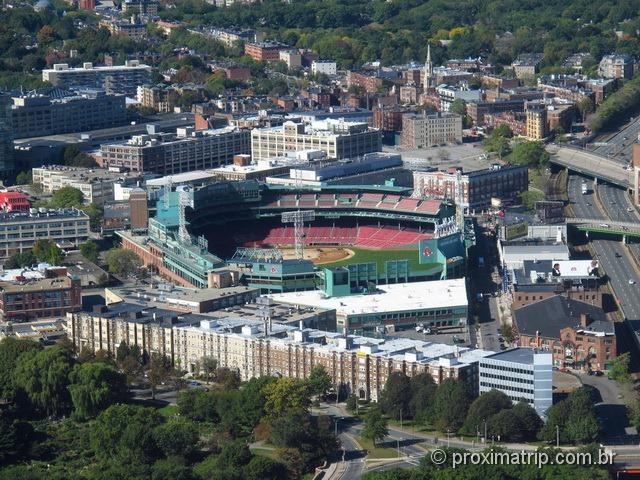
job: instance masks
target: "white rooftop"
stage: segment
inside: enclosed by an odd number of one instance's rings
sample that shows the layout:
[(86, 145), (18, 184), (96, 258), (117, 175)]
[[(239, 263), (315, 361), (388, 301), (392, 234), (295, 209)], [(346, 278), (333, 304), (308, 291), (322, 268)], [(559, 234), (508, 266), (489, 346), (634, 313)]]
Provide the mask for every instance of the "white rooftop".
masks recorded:
[(16, 278), (21, 276), (28, 280), (36, 280), (45, 278), (45, 273), (47, 269), (51, 268), (51, 265), (47, 263), (39, 263), (36, 267), (32, 268), (4, 269), (0, 268), (0, 281), (12, 282), (16, 281)]
[(412, 310), (429, 309), (460, 306), (468, 306), (466, 287), (464, 279), (454, 279), (450, 280), (442, 280), (384, 285), (378, 287), (379, 293), (326, 298), (323, 292), (318, 290), (314, 291), (292, 292), (268, 295), (277, 301), (292, 304), (319, 307), (327, 309), (335, 309), (339, 316), (359, 314), (391, 312), (400, 312)]
[(147, 186), (155, 186), (159, 187), (171, 184), (180, 184), (187, 183), (199, 180), (214, 178), (215, 174), (210, 170), (197, 170), (178, 174), (170, 175), (155, 179), (151, 179), (146, 181)]

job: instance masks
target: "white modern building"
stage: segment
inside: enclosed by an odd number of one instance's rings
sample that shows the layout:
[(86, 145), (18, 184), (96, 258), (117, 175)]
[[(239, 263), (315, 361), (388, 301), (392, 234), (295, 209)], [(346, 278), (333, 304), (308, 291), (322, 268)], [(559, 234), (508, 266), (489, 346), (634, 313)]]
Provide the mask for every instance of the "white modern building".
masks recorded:
[(337, 71), (337, 66), (336, 62), (319, 60), (317, 61), (313, 61), (311, 65), (311, 73), (314, 75), (321, 74), (332, 75), (336, 75)]
[(345, 296), (327, 297), (325, 292), (319, 290), (283, 293), (269, 295), (277, 302), (300, 306), (316, 307), (336, 310), (337, 328), (338, 332), (369, 331), (387, 325), (403, 328), (412, 327), (419, 323), (435, 327), (466, 325), (467, 320), (468, 303), (465, 279), (447, 279), (430, 281), (379, 285), (376, 292)]
[(553, 403), (552, 392), (553, 386), (552, 353), (529, 348), (516, 348), (488, 356), (480, 359), (479, 368), (479, 390), (480, 394), (494, 390), (502, 391), (515, 403), (523, 401), (532, 406), (542, 418), (546, 419), (546, 412)]
[(438, 96), (440, 101), (441, 111), (448, 112), (450, 111), (450, 106), (455, 100), (460, 99), (466, 102), (477, 101), (481, 99), (481, 90), (471, 90), (466, 87), (460, 87), (443, 84), (436, 87), (436, 93)]

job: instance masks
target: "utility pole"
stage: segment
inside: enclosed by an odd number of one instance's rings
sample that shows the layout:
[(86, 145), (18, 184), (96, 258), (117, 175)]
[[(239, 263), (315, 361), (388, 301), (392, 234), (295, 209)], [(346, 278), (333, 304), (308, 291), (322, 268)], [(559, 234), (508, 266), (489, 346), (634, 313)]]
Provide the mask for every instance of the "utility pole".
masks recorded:
[(556, 447), (559, 448), (559, 425), (556, 425)]

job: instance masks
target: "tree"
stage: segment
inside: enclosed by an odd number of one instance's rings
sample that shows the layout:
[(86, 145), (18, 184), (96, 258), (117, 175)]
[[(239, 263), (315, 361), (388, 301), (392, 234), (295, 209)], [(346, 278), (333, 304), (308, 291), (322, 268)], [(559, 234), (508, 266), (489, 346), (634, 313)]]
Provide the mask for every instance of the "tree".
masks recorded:
[(461, 381), (453, 379), (447, 379), (440, 383), (436, 392), (434, 403), (434, 417), (436, 427), (441, 431), (451, 430), (455, 432), (463, 425), (471, 402), (470, 397), (465, 384)]
[(243, 469), (243, 478), (247, 480), (286, 480), (288, 475), (286, 469), (283, 464), (272, 459), (257, 455), (254, 455), (248, 464)]
[(351, 413), (356, 413), (358, 404), (358, 399), (356, 395), (355, 394), (351, 394), (347, 397), (346, 402), (346, 406), (347, 410)]
[(411, 415), (416, 421), (424, 424), (431, 421), (433, 414), (433, 405), (437, 388), (432, 376), (426, 373), (422, 373), (411, 378), (411, 398), (409, 406)]
[(517, 419), (519, 424), (518, 431), (508, 439), (514, 441), (530, 441), (535, 439), (543, 425), (542, 420), (533, 407), (524, 402), (518, 402), (511, 410), (511, 414)]
[(630, 381), (629, 367), (630, 359), (630, 355), (628, 351), (616, 357), (611, 361), (610, 368), (608, 372), (608, 376), (611, 380), (622, 382), (626, 382)]
[(133, 251), (120, 248), (113, 248), (106, 253), (105, 260), (110, 273), (127, 277), (132, 276), (138, 268), (142, 266), (142, 262), (139, 256)]
[(535, 206), (536, 202), (544, 200), (545, 196), (542, 192), (535, 190), (525, 190), (527, 191), (522, 191), (519, 195), (521, 203), (527, 210), (531, 211), (535, 211)]
[(482, 426), (483, 422), (489, 419), (503, 410), (511, 409), (512, 403), (508, 396), (501, 392), (496, 390), (492, 390), (482, 394), (472, 402), (469, 408), (464, 425), (464, 430), (467, 434), (474, 435)]
[(85, 258), (91, 262), (96, 263), (98, 262), (98, 247), (96, 243), (90, 240), (80, 245), (80, 252)]
[(156, 391), (157, 387), (165, 382), (169, 377), (171, 369), (171, 364), (167, 357), (157, 353), (152, 353), (147, 370), (147, 377), (152, 393), (152, 398), (155, 398)]
[(31, 184), (33, 179), (32, 174), (30, 170), (19, 172), (16, 178), (16, 183), (19, 185), (27, 185)]
[(466, 114), (466, 103), (463, 99), (459, 98), (457, 99), (456, 99), (450, 104), (449, 109), (450, 112), (457, 114), (461, 116), (465, 116)]
[(252, 455), (245, 440), (237, 440), (235, 441), (229, 442), (224, 445), (217, 459), (217, 464), (220, 469), (232, 469), (236, 470), (246, 465), (250, 462)]
[(173, 418), (155, 428), (153, 432), (155, 442), (165, 455), (168, 457), (176, 456), (187, 457), (195, 452), (199, 438), (199, 434), (197, 426), (194, 422), (184, 418)]
[(33, 265), (37, 263), (37, 259), (31, 250), (20, 253), (14, 253), (6, 260), (4, 264), (4, 268), (9, 269), (14, 269), (28, 267)]
[(16, 366), (14, 379), (17, 387), (23, 390), (33, 405), (51, 415), (58, 415), (64, 412), (69, 404), (69, 374), (71, 370), (73, 361), (69, 351), (58, 346), (54, 346), (31, 355), (24, 355), (19, 358)]
[(514, 333), (512, 327), (506, 323), (502, 323), (500, 329), (500, 333), (503, 337), (508, 343), (512, 343), (515, 339)]
[(157, 460), (153, 465), (151, 471), (151, 480), (196, 480), (190, 468), (179, 458), (172, 457), (170, 458)]
[(307, 380), (307, 384), (309, 388), (309, 392), (313, 395), (316, 395), (320, 397), (324, 397), (330, 389), (332, 385), (332, 381), (324, 366), (322, 365), (315, 365), (312, 369)]
[(216, 382), (222, 386), (225, 391), (236, 390), (240, 387), (240, 379), (239, 372), (225, 367), (219, 367), (216, 371)]
[(493, 152), (497, 153), (499, 158), (501, 159), (507, 156), (511, 151), (510, 142), (509, 138), (505, 137), (501, 135), (497, 135), (495, 131), (488, 137), (484, 139), (483, 144), (484, 148), (489, 152)]
[(515, 144), (511, 153), (507, 159), (509, 163), (528, 166), (532, 168), (536, 168), (545, 167), (548, 162), (550, 157), (541, 141), (520, 141)]
[(406, 418), (410, 411), (409, 405), (411, 400), (411, 386), (410, 379), (403, 372), (395, 371), (390, 374), (382, 391), (379, 404), (383, 412), (391, 416), (396, 419)]
[(375, 447), (377, 441), (385, 438), (388, 434), (387, 423), (378, 404), (374, 403), (369, 408), (364, 417), (364, 426), (362, 432), (362, 436), (372, 441)]
[(203, 376), (204, 380), (211, 381), (215, 379), (216, 373), (218, 366), (218, 362), (216, 358), (204, 356), (200, 361), (198, 365), (199, 367), (198, 369), (202, 376)]
[(95, 416), (110, 405), (123, 399), (127, 390), (125, 377), (110, 366), (102, 363), (91, 362), (76, 365), (71, 372), (70, 377), (71, 384), (69, 390), (74, 409), (74, 416), (82, 421)]
[(90, 430), (90, 445), (95, 455), (100, 459), (107, 460), (116, 459), (122, 462), (141, 463), (149, 463), (158, 456), (158, 447), (154, 440), (153, 430), (163, 421), (155, 409), (133, 405), (117, 404), (109, 407), (98, 415)]
[(306, 383), (291, 378), (283, 377), (274, 382), (270, 383), (264, 386), (265, 403), (264, 408), (266, 416), (273, 418), (294, 413), (306, 413), (310, 404), (310, 400)]
[(84, 196), (81, 190), (70, 186), (65, 186), (54, 192), (50, 201), (49, 204), (52, 208), (69, 208), (73, 207), (80, 208), (83, 204)]
[(56, 245), (54, 241), (47, 239), (42, 240), (38, 240), (34, 243), (33, 252), (36, 257), (39, 261), (48, 263), (51, 265), (60, 265), (63, 257), (63, 251)]
[(245, 434), (251, 433), (265, 414), (264, 408), (266, 401), (266, 397), (264, 391), (266, 385), (274, 383), (278, 380), (274, 377), (264, 376), (257, 378), (253, 378), (246, 383), (242, 389), (236, 405), (237, 412), (236, 416), (241, 432)]
[(19, 339), (15, 337), (5, 337), (0, 343), (0, 398), (4, 399), (11, 400), (16, 396), (16, 386), (14, 378), (16, 367), (21, 356), (24, 355), (32, 356), (42, 348), (39, 344), (31, 340), (25, 339)]

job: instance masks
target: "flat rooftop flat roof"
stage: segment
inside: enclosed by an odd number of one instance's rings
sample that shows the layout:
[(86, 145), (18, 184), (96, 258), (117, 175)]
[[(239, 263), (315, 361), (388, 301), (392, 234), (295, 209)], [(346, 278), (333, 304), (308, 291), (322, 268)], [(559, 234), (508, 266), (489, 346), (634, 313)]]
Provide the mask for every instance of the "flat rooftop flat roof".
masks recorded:
[(465, 279), (453, 279), (451, 280), (441, 280), (384, 285), (378, 287), (378, 293), (325, 298), (323, 292), (318, 290), (314, 291), (292, 292), (268, 295), (273, 299), (280, 302), (331, 309), (335, 309), (338, 315), (346, 315), (432, 309), (468, 305)]
[(496, 353), (487, 357), (488, 358), (508, 362), (532, 365), (534, 361), (534, 354), (552, 354), (547, 351), (536, 350), (532, 348), (515, 348), (513, 349)]
[(155, 179), (147, 180), (146, 185), (149, 186), (163, 186), (171, 184), (177, 184), (199, 180), (208, 179), (212, 179), (215, 177), (215, 173), (211, 170), (197, 170), (178, 174), (170, 175)]

